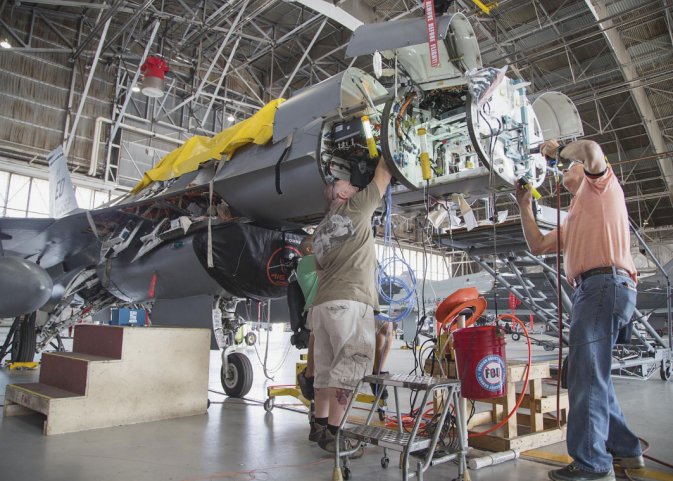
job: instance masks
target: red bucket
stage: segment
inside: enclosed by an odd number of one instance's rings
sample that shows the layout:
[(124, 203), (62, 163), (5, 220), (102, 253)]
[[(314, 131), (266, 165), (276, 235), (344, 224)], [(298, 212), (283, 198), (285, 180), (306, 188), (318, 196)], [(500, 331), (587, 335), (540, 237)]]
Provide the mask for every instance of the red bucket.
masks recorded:
[(483, 326), (459, 329), (453, 333), (458, 377), (461, 381), (461, 394), (463, 398), (474, 399), (494, 398), (503, 396), (506, 391), (506, 380), (505, 341), (504, 334), (494, 326)]

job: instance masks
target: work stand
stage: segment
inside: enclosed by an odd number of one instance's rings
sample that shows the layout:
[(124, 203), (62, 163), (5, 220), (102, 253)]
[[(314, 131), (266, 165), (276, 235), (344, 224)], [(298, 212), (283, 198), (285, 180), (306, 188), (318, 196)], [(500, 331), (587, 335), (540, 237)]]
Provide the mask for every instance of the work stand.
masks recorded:
[[(377, 389), (377, 402), (373, 403), (364, 424), (346, 426), (346, 422), (355, 400), (355, 395), (351, 398), (337, 435), (333, 481), (349, 480), (351, 476), (349, 457), (365, 444), (382, 447), (381, 468), (387, 468), (389, 463), (388, 450), (400, 452), (400, 466), (402, 470), (402, 479), (405, 481), (414, 476), (421, 481), (426, 470), (433, 466), (455, 460), (458, 462), (458, 479), (462, 480), (466, 469), (467, 432), (465, 415), (458, 409), (460, 397), (460, 382), (444, 378), (398, 374), (368, 375), (356, 386), (355, 394), (364, 383), (392, 387), (395, 401), (397, 429), (372, 425), (378, 401), (384, 389)], [(410, 430), (405, 429), (401, 411), (399, 389), (415, 390), (422, 397), (421, 406)], [(423, 414), (424, 407), (433, 399), (437, 410), (431, 420), (424, 419)], [(445, 438), (450, 438), (452, 442), (448, 443), (448, 449), (440, 453), (437, 449), (438, 443)], [(339, 447), (344, 447), (342, 438), (356, 440), (348, 451), (341, 452)], [(414, 470), (410, 472), (412, 457), (416, 464)]]
[[(496, 279), (494, 292), (486, 295), (491, 310), (496, 307), (504, 313), (508, 308), (507, 302), (510, 294), (516, 298), (524, 308), (545, 324), (547, 332), (558, 338), (559, 333), (558, 310), (559, 293), (561, 298), (563, 331), (561, 337), (565, 346), (569, 345), (568, 334), (572, 308), (571, 295), (574, 290), (564, 275), (558, 275), (555, 263), (555, 256), (535, 256), (528, 249), (521, 227), (520, 221), (516, 219), (499, 224), (480, 226), (470, 231), (459, 228), (435, 238), (436, 243), (443, 247), (463, 251), (474, 262)], [(653, 254), (635, 226), (631, 225), (631, 230), (642, 248), (653, 261), (665, 279), (666, 285), (655, 304), (665, 304), (667, 315), (667, 343), (656, 331), (649, 322), (650, 314), (644, 313), (639, 309), (650, 294), (639, 293), (639, 301), (633, 317), (631, 338), (615, 346), (613, 353), (612, 375), (648, 379), (658, 369), (663, 380), (669, 380), (672, 375), (672, 359), (671, 284), (666, 271)], [(556, 209), (546, 208), (538, 212), (537, 222), (542, 232), (548, 232), (556, 224), (549, 219), (555, 219)], [(542, 344), (545, 350), (553, 350), (558, 344), (551, 338), (543, 341), (531, 339), (533, 343)]]

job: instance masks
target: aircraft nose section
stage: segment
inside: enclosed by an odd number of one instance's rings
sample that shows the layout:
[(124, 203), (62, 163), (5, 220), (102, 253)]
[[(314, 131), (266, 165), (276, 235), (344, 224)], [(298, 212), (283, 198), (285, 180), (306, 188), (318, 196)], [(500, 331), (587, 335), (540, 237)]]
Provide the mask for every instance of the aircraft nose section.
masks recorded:
[(0, 318), (10, 318), (35, 311), (44, 305), (49, 300), (53, 286), (52, 280), (48, 273), (40, 266), (27, 260), (15, 257), (1, 257), (0, 262)]

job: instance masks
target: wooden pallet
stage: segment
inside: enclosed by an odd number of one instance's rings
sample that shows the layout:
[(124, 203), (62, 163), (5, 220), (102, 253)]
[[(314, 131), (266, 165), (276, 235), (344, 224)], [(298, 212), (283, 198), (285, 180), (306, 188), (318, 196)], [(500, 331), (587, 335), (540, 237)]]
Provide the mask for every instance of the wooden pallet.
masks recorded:
[(560, 410), (561, 428), (555, 419), (545, 415), (556, 414), (556, 387), (544, 385), (542, 380), (551, 376), (548, 362), (532, 362), (527, 386), (523, 386), (525, 375), (525, 363), (514, 361), (508, 363), (507, 372), (507, 388), (505, 396), (492, 399), (481, 399), (476, 402), (491, 404), (491, 409), (474, 415), (468, 424), (471, 434), (486, 430), (501, 420), (513, 409), (521, 393), (521, 388), (526, 388), (523, 401), (517, 412), (502, 427), (490, 434), (469, 438), (470, 446), (493, 451), (501, 451), (513, 449), (528, 450), (557, 443), (565, 440), (568, 397), (566, 390), (561, 390), (560, 399)]

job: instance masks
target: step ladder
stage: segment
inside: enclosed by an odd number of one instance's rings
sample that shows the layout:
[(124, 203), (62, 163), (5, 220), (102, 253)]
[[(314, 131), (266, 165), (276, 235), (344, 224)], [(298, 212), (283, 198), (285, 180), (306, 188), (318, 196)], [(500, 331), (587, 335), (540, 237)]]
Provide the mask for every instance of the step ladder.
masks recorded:
[[(414, 475), (422, 481), (424, 472), (432, 466), (458, 459), (458, 479), (462, 479), (466, 469), (467, 433), (465, 414), (460, 412), (460, 381), (445, 378), (388, 373), (384, 374), (366, 376), (358, 384), (354, 392), (358, 393), (362, 384), (369, 383), (381, 386), (389, 386), (393, 388), (397, 421), (397, 429), (371, 425), (383, 389), (377, 389), (378, 394), (369, 412), (364, 425), (346, 425), (349, 414), (355, 402), (356, 396), (351, 397), (337, 435), (333, 481), (349, 480), (351, 474), (349, 456), (357, 451), (363, 443), (383, 447), (382, 467), (386, 468), (390, 462), (387, 453), (389, 449), (401, 453), (402, 480), (406, 481)], [(421, 408), (410, 432), (405, 431), (403, 424), (399, 396), (399, 389), (408, 389), (422, 394)], [(452, 450), (436, 457), (435, 453), (446, 419), (451, 414), (450, 423), (454, 428)], [(423, 420), (423, 409), (430, 400), (434, 400), (436, 406), (441, 406), (441, 411), (435, 414), (436, 424), (435, 429), (421, 433), (421, 424)], [(356, 441), (352, 449), (340, 453), (340, 440), (342, 436)], [(411, 473), (409, 469), (411, 455), (416, 459), (416, 469)]]
[(175, 418), (206, 413), (207, 406), (210, 330), (189, 328), (141, 328), (82, 324), (76, 326), (72, 352), (43, 353), (38, 382), (30, 383), (8, 384), (5, 389), (4, 418), (38, 412), (45, 416), (43, 431), (45, 435), (50, 435)]

